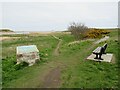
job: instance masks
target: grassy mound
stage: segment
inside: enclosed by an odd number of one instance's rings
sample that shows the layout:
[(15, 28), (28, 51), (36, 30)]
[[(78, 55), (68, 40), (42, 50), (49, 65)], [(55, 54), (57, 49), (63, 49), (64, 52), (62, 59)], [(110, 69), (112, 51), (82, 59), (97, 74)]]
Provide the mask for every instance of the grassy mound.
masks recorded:
[(9, 29), (0, 29), (0, 32), (15, 32)]

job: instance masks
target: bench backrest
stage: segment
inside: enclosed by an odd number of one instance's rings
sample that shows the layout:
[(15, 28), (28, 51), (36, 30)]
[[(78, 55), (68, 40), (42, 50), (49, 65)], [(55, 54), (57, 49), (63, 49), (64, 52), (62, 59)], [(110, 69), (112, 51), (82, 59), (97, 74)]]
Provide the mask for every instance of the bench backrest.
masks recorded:
[(107, 47), (107, 43), (105, 43), (102, 47), (104, 48), (103, 51), (104, 54)]
[(100, 53), (103, 54), (105, 50), (103, 46), (102, 48), (101, 46)]

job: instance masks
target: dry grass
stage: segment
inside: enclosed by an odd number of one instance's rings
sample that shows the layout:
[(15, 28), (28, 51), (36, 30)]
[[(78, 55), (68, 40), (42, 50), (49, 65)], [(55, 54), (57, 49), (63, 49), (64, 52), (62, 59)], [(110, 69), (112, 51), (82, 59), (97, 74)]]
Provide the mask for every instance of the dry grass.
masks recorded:
[(0, 37), (0, 41), (7, 40), (12, 40), (10, 39), (14, 40), (12, 39), (17, 39), (21, 37)]

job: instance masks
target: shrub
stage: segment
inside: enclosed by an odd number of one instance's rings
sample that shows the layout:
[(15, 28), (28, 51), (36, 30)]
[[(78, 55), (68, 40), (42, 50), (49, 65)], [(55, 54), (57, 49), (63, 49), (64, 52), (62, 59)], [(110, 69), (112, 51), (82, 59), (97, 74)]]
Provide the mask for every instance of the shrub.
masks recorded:
[(27, 62), (22, 62), (19, 64), (14, 65), (14, 69), (17, 70), (19, 70), (29, 65)]
[(84, 37), (86, 32), (88, 29), (88, 27), (81, 23), (77, 23), (73, 22), (68, 28), (68, 32), (69, 30), (73, 36), (77, 39), (78, 39), (78, 40), (83, 38)]
[(15, 32), (9, 29), (0, 29), (0, 32)]
[(28, 67), (28, 63), (24, 62), (19, 63), (21, 64), (16, 64), (16, 60), (15, 56), (13, 57), (11, 57), (3, 59), (2, 64), (2, 76), (3, 84), (8, 81), (10, 81), (18, 77), (17, 75), (17, 71), (18, 71), (26, 67), (27, 65)]
[(45, 57), (45, 52), (40, 52), (39, 55), (41, 59)]
[(85, 37), (88, 38), (99, 38), (103, 36), (104, 35), (106, 35), (110, 33), (110, 31), (102, 29), (88, 29), (90, 30), (86, 33)]

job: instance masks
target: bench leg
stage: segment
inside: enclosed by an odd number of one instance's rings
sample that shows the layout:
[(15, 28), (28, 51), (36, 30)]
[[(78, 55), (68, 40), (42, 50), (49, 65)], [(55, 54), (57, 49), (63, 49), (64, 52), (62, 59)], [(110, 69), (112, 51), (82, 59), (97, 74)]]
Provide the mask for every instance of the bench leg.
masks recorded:
[(95, 55), (97, 56), (93, 59), (98, 59), (98, 54)]
[(99, 59), (102, 60), (104, 59), (101, 58), (102, 54), (99, 54)]

